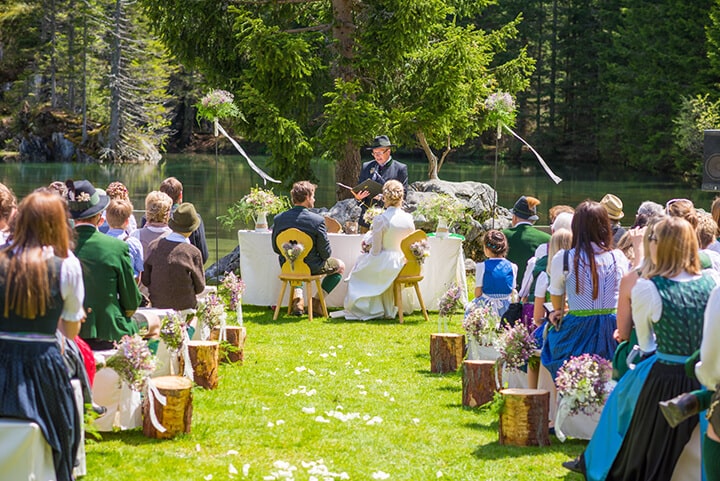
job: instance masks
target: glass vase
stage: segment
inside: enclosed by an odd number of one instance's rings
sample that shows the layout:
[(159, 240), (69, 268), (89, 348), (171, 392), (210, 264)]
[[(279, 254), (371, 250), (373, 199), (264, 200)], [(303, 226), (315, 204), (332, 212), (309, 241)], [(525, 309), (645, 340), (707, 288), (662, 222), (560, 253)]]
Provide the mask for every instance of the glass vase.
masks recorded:
[(260, 212), (257, 216), (255, 220), (255, 232), (264, 232), (268, 231), (268, 227), (267, 214), (266, 212)]
[(438, 217), (438, 222), (436, 230), (436, 237), (443, 239), (447, 238), (449, 236), (449, 232), (448, 223), (446, 219), (442, 217)]

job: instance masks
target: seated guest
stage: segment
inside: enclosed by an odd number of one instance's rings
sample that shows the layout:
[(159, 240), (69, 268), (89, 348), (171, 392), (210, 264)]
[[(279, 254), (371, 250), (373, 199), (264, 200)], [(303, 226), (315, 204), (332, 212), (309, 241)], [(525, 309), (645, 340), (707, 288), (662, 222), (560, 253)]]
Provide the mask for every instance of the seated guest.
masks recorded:
[[(123, 183), (116, 181), (109, 184), (106, 193), (111, 200), (122, 200), (130, 202), (129, 193), (127, 188)], [(128, 219), (128, 224), (124, 229), (129, 234), (133, 232), (137, 229), (137, 222), (132, 213)], [(106, 218), (99, 228), (100, 232), (106, 233), (111, 228)]]
[(17, 210), (17, 203), (16, 198), (11, 189), (3, 184), (0, 183), (0, 245), (5, 245), (8, 241), (11, 233), (10, 226), (10, 222)]
[(152, 191), (146, 196), (145, 203), (146, 215), (147, 223), (141, 228), (133, 232), (131, 235), (139, 240), (142, 246), (144, 258), (147, 257), (149, 245), (155, 240), (165, 236), (173, 231), (167, 226), (170, 215), (172, 206), (172, 200), (167, 194), (157, 191)]
[(106, 234), (112, 237), (122, 240), (128, 244), (129, 252), (131, 257), (134, 274), (138, 282), (143, 269), (144, 258), (142, 245), (138, 239), (129, 235), (127, 231), (129, 224), (129, 220), (132, 216), (133, 205), (127, 200), (111, 200), (106, 211), (106, 219), (109, 229)]
[(80, 260), (83, 268), (83, 277), (85, 288), (85, 306), (87, 313), (87, 319), (82, 327), (80, 335), (93, 350), (105, 350), (114, 348), (114, 341), (120, 341), (124, 335), (133, 335), (139, 331), (131, 317), (140, 305), (141, 297), (132, 268), (128, 245), (124, 242), (101, 233), (96, 229), (102, 218), (101, 214), (109, 204), (109, 198), (105, 195), (100, 195), (88, 180), (76, 181), (68, 180), (68, 206), (75, 223), (77, 238), (75, 253)]
[(370, 252), (361, 254), (348, 277), (348, 290), (344, 302), (344, 318), (350, 319), (366, 320), (380, 318), (393, 319), (397, 313), (393, 292), (393, 282), (407, 260), (401, 249), (401, 241), (415, 231), (412, 215), (401, 209), (404, 192), (403, 184), (396, 180), (388, 180), (383, 187), (383, 199), (386, 209), (382, 214), (374, 218), (371, 233), (371, 245)]
[(189, 203), (183, 203), (173, 212), (168, 224), (173, 231), (166, 236), (158, 239), (149, 246), (142, 276), (142, 283), (148, 287), (151, 305), (155, 308), (166, 308), (178, 310), (197, 308), (197, 295), (203, 292), (205, 285), (205, 280), (201, 252), (189, 242), (188, 236), (200, 226), (200, 220), (193, 205)]
[(475, 297), (466, 308), (466, 315), (482, 303), (488, 303), (492, 305), (499, 316), (503, 315), (508, 309), (516, 281), (518, 266), (507, 260), (508, 245), (506, 236), (499, 230), (491, 229), (484, 234), (483, 241), (483, 249), (486, 260), (476, 264), (476, 278)]
[(57, 481), (70, 481), (79, 444), (81, 425), (69, 376), (55, 336), (59, 321), (64, 335), (70, 339), (75, 338), (85, 315), (83, 308), (84, 285), (80, 263), (70, 250), (69, 230), (64, 201), (52, 192), (37, 191), (27, 196), (20, 204), (17, 215), (13, 240), (10, 246), (0, 252), (0, 306), (4, 306), (0, 318), (0, 416), (30, 420), (38, 424), (52, 451), (55, 473)]
[[(323, 217), (309, 210), (314, 207), (315, 200), (314, 195), (316, 186), (308, 181), (301, 181), (294, 184), (290, 193), (294, 207), (289, 210), (275, 216), (272, 234), (272, 249), (278, 254), (280, 265), (284, 264), (285, 258), (276, 244), (276, 238), (281, 232), (290, 228), (296, 228), (310, 236), (313, 241), (313, 248), (305, 258), (305, 262), (310, 268), (312, 275), (323, 274), (327, 275), (321, 284), (325, 293), (332, 291), (341, 280), (341, 275), (345, 267), (343, 261), (331, 257), (331, 250)], [(293, 293), (292, 306), (292, 315), (301, 315), (304, 311), (304, 302), (302, 288), (295, 288)], [(313, 298), (313, 312), (322, 313), (322, 308), (318, 299)]]

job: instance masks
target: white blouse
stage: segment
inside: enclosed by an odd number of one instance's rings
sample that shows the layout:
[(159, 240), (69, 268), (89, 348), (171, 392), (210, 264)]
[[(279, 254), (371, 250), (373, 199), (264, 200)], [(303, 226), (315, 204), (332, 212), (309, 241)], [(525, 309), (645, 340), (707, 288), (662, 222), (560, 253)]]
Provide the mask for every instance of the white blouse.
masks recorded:
[(697, 378), (704, 386), (710, 390), (715, 390), (716, 386), (720, 381), (720, 288), (715, 288), (711, 294), (705, 312), (704, 321), (703, 336), (701, 346), (700, 362), (696, 364), (695, 371)]

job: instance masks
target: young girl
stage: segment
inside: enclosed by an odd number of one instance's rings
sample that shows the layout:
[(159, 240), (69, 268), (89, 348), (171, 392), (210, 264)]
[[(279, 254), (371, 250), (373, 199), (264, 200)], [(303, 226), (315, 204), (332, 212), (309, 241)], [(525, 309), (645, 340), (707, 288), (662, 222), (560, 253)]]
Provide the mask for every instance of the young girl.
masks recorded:
[(509, 306), (516, 282), (518, 266), (506, 259), (508, 248), (507, 238), (501, 231), (492, 229), (486, 232), (483, 241), (484, 253), (487, 258), (484, 262), (476, 263), (476, 279), (475, 298), (470, 304), (468, 309), (472, 309), (482, 302), (490, 303), (496, 310), (499, 316), (503, 315)]

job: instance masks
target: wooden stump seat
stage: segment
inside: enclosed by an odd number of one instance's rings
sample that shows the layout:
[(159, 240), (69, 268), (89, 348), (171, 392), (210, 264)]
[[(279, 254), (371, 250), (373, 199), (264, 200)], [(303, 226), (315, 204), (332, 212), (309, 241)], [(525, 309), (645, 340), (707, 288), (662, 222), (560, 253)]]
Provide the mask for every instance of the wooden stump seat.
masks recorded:
[[(496, 365), (495, 361), (487, 360), (463, 360), (462, 397), (462, 402), (463, 406), (472, 407), (481, 406), (493, 400), (494, 395), (497, 390), (496, 375)], [(498, 380), (502, 386), (502, 372), (498, 372)]]
[[(226, 346), (221, 343), (219, 356), (220, 362), (227, 362), (234, 363), (238, 362), (242, 363), (244, 360), (244, 346), (246, 338), (246, 328), (238, 326), (226, 326), (226, 335), (228, 346)], [(210, 340), (219, 341), (220, 335), (220, 327), (214, 327), (210, 334)]]
[(456, 371), (461, 365), (463, 361), (465, 338), (463, 334), (447, 333), (431, 333), (430, 344), (431, 372), (436, 373), (444, 373)]
[[(191, 429), (192, 409), (192, 383), (189, 379), (178, 376), (161, 376), (152, 380), (160, 393), (166, 397), (166, 403), (164, 407), (156, 398), (151, 406), (147, 395), (143, 402), (143, 434), (148, 437), (159, 439), (169, 439), (181, 433), (189, 433)], [(154, 409), (158, 422), (167, 430), (161, 433), (151, 424), (150, 409)]]
[(499, 443), (503, 445), (526, 446), (543, 446), (550, 445), (548, 422), (549, 398), (549, 392), (541, 389), (505, 389), (500, 391), (503, 397), (504, 403), (500, 416), (499, 427)]
[[(216, 389), (218, 385), (219, 341), (189, 341), (188, 344), (189, 357), (193, 368), (194, 375), (193, 375), (195, 383), (207, 389)], [(181, 357), (180, 373), (184, 371), (183, 358)]]

